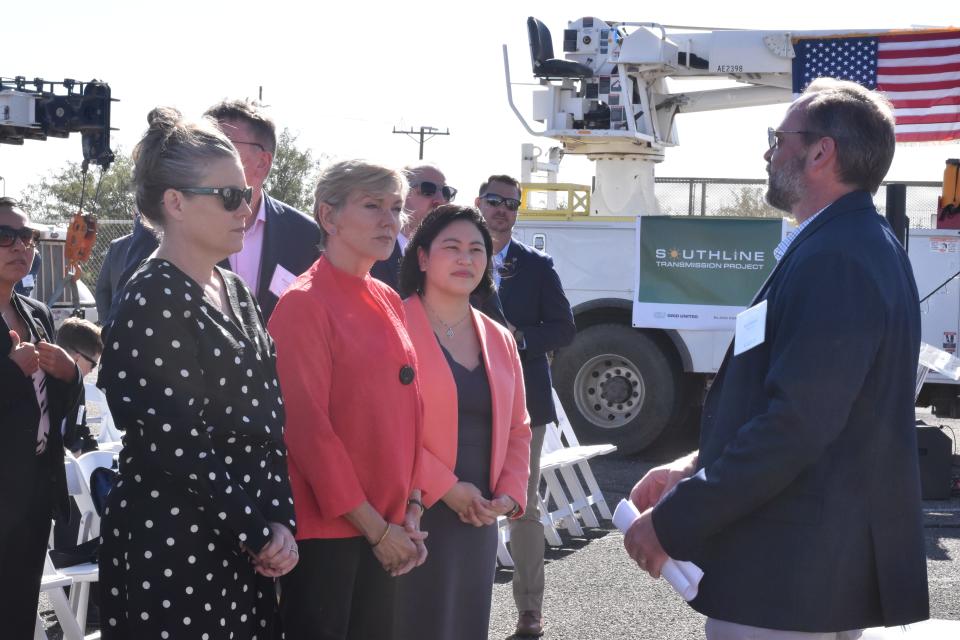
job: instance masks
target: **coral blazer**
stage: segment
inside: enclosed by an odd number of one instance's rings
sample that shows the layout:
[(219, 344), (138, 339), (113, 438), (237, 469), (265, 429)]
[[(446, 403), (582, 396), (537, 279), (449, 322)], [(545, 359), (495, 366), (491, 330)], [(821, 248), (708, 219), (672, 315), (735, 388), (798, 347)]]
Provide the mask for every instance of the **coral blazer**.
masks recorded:
[[(521, 506), (520, 516), (526, 506), (531, 430), (526, 405), (522, 367), (515, 341), (507, 330), (481, 312), (471, 308), (473, 325), (482, 348), (482, 355), (490, 386), (492, 401), (492, 450), (490, 464), (490, 490), (494, 496), (507, 494)], [(423, 443), (419, 481), (425, 505), (430, 508), (458, 481), (455, 473), (458, 438), (458, 409), (456, 384), (448, 363), (438, 343), (419, 295), (412, 295), (404, 301), (408, 331), (417, 354), (418, 370), (424, 410)]]

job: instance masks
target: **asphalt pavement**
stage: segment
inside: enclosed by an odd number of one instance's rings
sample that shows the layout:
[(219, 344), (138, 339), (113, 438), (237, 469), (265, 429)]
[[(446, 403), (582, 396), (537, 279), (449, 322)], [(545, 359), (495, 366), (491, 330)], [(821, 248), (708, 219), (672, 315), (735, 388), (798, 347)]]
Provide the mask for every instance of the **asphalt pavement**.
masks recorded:
[[(704, 617), (689, 607), (664, 580), (653, 580), (630, 560), (623, 548), (623, 535), (605, 521), (606, 528), (587, 530), (583, 539), (563, 534), (564, 546), (547, 550), (546, 591), (544, 606), (545, 640), (605, 640), (609, 639), (682, 640), (703, 638)], [(926, 546), (932, 619), (960, 621), (960, 498), (955, 497), (947, 501), (924, 501)], [(613, 455), (591, 461), (591, 467), (609, 504), (614, 505), (628, 494), (633, 485), (649, 468), (688, 452), (696, 447), (696, 433), (688, 428), (684, 433), (669, 434), (651, 449), (635, 457)], [(516, 616), (510, 581), (512, 571), (500, 568), (494, 588), (489, 640), (512, 639)], [(960, 436), (960, 421), (935, 418), (924, 410), (918, 410), (918, 418), (930, 424), (946, 424)], [(960, 640), (960, 630), (951, 630), (943, 639)], [(918, 636), (930, 640), (941, 640), (938, 633)], [(954, 466), (954, 473), (960, 473), (960, 467)]]

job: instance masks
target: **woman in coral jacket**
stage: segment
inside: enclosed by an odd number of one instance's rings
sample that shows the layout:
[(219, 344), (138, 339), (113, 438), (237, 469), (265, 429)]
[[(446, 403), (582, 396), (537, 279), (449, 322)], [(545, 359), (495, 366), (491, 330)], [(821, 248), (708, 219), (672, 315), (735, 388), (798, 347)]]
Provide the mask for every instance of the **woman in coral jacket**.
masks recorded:
[(287, 640), (390, 640), (397, 577), (424, 562), (427, 553), (419, 529), (421, 494), (416, 483), (421, 452), (422, 414), (415, 351), (405, 328), (402, 301), (391, 288), (368, 275), (371, 265), (391, 254), (399, 228), (406, 183), (398, 171), (352, 159), (331, 165), (320, 176), (315, 195), (315, 215), (322, 230), (324, 250), (322, 257), (283, 293), (268, 325), (277, 345), (279, 377), (287, 416), (285, 437), (288, 447), (290, 476), (298, 522), (299, 567), (283, 578), (280, 605)]
[(470, 294), (490, 295), (494, 284), (489, 269), (493, 243), (480, 212), (471, 208), (445, 204), (428, 215), (409, 242), (401, 269), (401, 287), (409, 295), (405, 302), (407, 326), (417, 354), (424, 407), (424, 431), (420, 483), (425, 510), (420, 527), (430, 535), (430, 559), (423, 567), (401, 579), (397, 618), (397, 638), (430, 638), (487, 639), (498, 535), (497, 516), (518, 517), (525, 507), (531, 432), (527, 415), (521, 364), (514, 339), (505, 328), (470, 306)]

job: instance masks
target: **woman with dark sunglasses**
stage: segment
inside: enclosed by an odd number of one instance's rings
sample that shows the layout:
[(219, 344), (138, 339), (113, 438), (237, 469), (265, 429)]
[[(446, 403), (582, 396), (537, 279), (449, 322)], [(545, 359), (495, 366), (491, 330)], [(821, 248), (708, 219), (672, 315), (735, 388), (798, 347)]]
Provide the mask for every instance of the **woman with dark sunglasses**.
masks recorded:
[(120, 459), (120, 478), (110, 497), (101, 526), (100, 574), (102, 635), (105, 640), (125, 638), (279, 638), (274, 579), (290, 571), (299, 559), (283, 438), (284, 408), (276, 375), (274, 347), (252, 294), (240, 278), (216, 264), (241, 248), (250, 195), (236, 149), (212, 122), (184, 123), (174, 109), (158, 108), (148, 116), (150, 127), (133, 152), (136, 202), (144, 219), (161, 234), (159, 248), (134, 274), (118, 297), (111, 324), (106, 328), (100, 375), (115, 422), (126, 431)]
[(60, 425), (64, 417), (75, 413), (83, 382), (77, 367), (64, 350), (53, 343), (54, 330), (51, 312), (43, 303), (14, 292), (15, 285), (29, 272), (39, 234), (31, 228), (26, 214), (12, 198), (0, 198), (0, 424), (3, 428), (3, 445), (0, 449), (0, 503), (4, 512), (0, 518), (0, 609), (4, 638), (33, 638), (40, 584), (52, 516), (65, 517), (69, 514)]

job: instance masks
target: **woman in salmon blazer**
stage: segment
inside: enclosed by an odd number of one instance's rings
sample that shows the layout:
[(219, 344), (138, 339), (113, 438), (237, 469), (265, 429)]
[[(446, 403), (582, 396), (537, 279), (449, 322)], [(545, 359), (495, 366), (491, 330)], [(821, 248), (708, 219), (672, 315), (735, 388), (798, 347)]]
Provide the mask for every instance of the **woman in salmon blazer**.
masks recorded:
[(419, 480), (425, 510), (420, 527), (430, 535), (430, 557), (423, 567), (401, 578), (396, 620), (396, 638), (431, 638), (486, 639), (496, 562), (498, 516), (519, 517), (525, 507), (531, 433), (526, 408), (521, 363), (513, 336), (503, 327), (470, 305), (471, 293), (485, 298), (494, 290), (490, 270), (492, 240), (479, 210), (446, 204), (429, 213), (411, 239), (401, 267), (400, 286), (409, 296), (405, 301), (407, 327), (416, 352), (424, 409), (423, 447)]
[(321, 228), (323, 253), (316, 263), (289, 286), (280, 298), (268, 325), (277, 347), (277, 367), (286, 413), (285, 437), (289, 453), (289, 471), (298, 527), (299, 564), (283, 579), (279, 606), (286, 640), (391, 640), (398, 576), (423, 563), (428, 555), (419, 528), (422, 501), (417, 481), (422, 445), (422, 406), (415, 351), (404, 324), (402, 301), (391, 288), (368, 275), (373, 264), (390, 256), (400, 225), (407, 182), (397, 170), (358, 160), (345, 160), (326, 167), (319, 177), (315, 192), (315, 216)]

